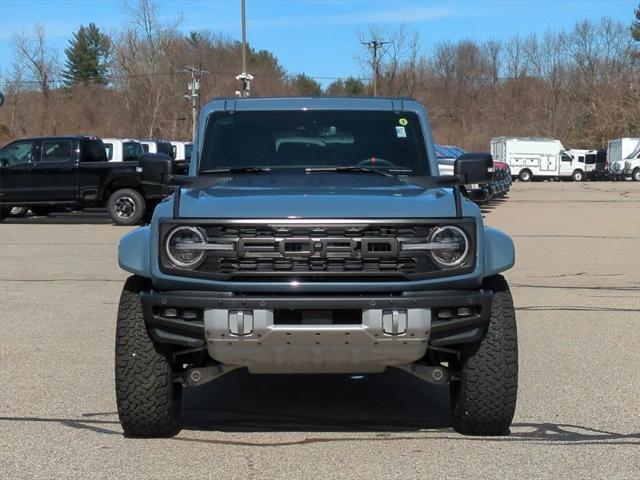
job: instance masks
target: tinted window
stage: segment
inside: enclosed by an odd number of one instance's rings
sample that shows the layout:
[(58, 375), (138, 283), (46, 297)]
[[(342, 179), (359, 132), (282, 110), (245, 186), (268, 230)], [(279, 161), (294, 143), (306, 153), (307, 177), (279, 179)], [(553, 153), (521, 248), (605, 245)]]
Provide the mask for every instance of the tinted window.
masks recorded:
[(63, 162), (71, 160), (72, 156), (73, 144), (72, 140), (44, 140), (42, 146), (42, 162)]
[(562, 154), (562, 161), (568, 162), (572, 162), (572, 157), (566, 154)]
[(173, 158), (177, 158), (177, 147), (176, 145), (172, 145)]
[(147, 144), (141, 144), (142, 146), (143, 151), (146, 153), (150, 152), (149, 151), (149, 145)]
[(112, 160), (113, 158), (113, 156), (114, 144), (110, 143), (104, 143), (106, 154), (107, 161), (108, 160)]
[(186, 144), (185, 147), (185, 158), (186, 160), (190, 160), (191, 159), (193, 146), (192, 144)]
[(417, 115), (409, 112), (378, 111), (299, 110), (285, 111), (215, 112), (209, 120), (200, 170), (233, 167), (268, 167), (274, 169), (303, 169), (309, 167), (327, 167), (358, 166), (375, 168), (398, 173), (422, 175), (428, 174), (426, 150), (423, 135)]
[(19, 141), (6, 146), (0, 150), (0, 165), (5, 166), (9, 166), (24, 163), (32, 162), (34, 159), (34, 141)]
[(82, 140), (82, 156), (81, 161), (86, 162), (102, 162), (107, 161), (107, 156), (106, 152), (105, 145), (99, 138), (94, 140)]
[(123, 160), (127, 161), (131, 161), (133, 160), (137, 161), (140, 155), (144, 153), (144, 151), (141, 144), (137, 142), (124, 142), (123, 145)]
[(587, 154), (586, 157), (585, 163), (588, 164), (595, 164), (596, 162), (596, 158), (597, 158), (596, 154)]
[(160, 153), (165, 154), (173, 158), (175, 158), (173, 153), (172, 144), (163, 142), (159, 142), (155, 145), (157, 145), (157, 153)]

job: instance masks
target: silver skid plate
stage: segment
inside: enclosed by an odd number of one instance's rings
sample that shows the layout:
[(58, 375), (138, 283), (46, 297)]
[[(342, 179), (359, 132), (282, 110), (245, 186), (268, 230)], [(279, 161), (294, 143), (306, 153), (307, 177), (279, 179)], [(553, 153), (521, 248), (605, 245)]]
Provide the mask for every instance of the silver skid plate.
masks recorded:
[(388, 366), (405, 365), (415, 362), (425, 355), (429, 335), (431, 313), (429, 309), (374, 309), (362, 310), (362, 323), (350, 325), (316, 324), (292, 325), (273, 325), (273, 310), (233, 310), (211, 309), (204, 312), (205, 333), (209, 355), (222, 364), (247, 367), (251, 373), (369, 373), (382, 372)]

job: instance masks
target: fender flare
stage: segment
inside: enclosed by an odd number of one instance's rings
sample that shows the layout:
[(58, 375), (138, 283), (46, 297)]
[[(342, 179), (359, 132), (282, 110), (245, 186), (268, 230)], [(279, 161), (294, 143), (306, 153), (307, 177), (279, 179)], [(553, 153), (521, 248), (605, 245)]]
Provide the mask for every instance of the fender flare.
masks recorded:
[(515, 250), (513, 242), (510, 236), (499, 230), (494, 228), (484, 226), (484, 276), (487, 277), (507, 270), (513, 267), (515, 263)]

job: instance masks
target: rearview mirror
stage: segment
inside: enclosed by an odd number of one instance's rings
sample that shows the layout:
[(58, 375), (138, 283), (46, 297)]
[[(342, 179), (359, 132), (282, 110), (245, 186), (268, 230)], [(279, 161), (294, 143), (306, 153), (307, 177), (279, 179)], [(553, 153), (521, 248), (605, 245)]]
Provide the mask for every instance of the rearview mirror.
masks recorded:
[(465, 153), (456, 159), (454, 165), (454, 175), (458, 176), (463, 184), (474, 184), (487, 183), (490, 179), (490, 171), (493, 167), (493, 160), (491, 154), (487, 153)]
[(146, 153), (140, 156), (137, 169), (139, 181), (143, 184), (160, 185), (164, 185), (168, 184), (170, 177), (174, 172), (174, 160), (168, 155), (159, 153), (155, 154), (151, 153)]

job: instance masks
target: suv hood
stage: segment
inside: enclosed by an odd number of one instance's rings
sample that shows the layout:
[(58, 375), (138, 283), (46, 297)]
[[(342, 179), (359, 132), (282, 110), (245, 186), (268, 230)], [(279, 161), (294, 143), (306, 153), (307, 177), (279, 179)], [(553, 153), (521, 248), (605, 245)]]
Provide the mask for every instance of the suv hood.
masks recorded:
[(182, 188), (180, 197), (179, 216), (183, 218), (286, 218), (290, 217), (311, 218), (455, 218), (455, 202), (451, 188), (421, 186), (413, 182), (411, 178), (384, 177), (375, 174), (349, 173), (318, 173), (302, 174), (246, 174), (211, 177), (211, 183), (206, 182), (191, 188)]

